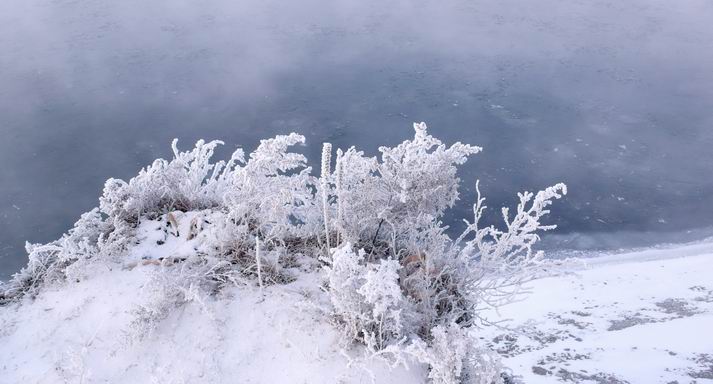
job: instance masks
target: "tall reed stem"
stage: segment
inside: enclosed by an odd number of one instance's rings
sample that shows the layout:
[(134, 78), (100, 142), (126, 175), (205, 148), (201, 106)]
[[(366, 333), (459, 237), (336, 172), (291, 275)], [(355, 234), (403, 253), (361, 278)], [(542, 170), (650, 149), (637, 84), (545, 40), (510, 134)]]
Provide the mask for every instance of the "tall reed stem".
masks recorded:
[(331, 151), (332, 147), (330, 143), (324, 143), (323, 145), (321, 167), (321, 179), (322, 199), (324, 219), (325, 234), (326, 238), (327, 252), (329, 252), (331, 248), (330, 244), (329, 219), (328, 209), (329, 207), (328, 200), (329, 178), (331, 173), (330, 169), (331, 157)]

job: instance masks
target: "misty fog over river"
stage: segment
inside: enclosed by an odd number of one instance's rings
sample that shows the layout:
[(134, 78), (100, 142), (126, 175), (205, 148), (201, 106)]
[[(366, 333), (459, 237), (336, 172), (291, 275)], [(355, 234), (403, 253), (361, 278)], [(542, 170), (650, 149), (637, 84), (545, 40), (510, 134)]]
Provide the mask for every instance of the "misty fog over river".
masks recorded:
[(82, 213), (97, 205), (106, 178), (129, 178), (158, 157), (170, 158), (170, 140), (179, 137), (179, 148), (189, 149), (198, 138), (225, 140), (218, 157), (227, 157), (238, 145), (250, 152), (260, 139), (294, 131), (307, 136), (306, 154), (316, 164), (323, 140), (343, 148), (354, 145), (374, 155), (379, 145), (394, 145), (412, 136), (414, 121), (427, 121), (431, 133), (445, 142), (461, 141), (485, 147), (462, 168), (462, 200), (448, 220), (458, 227), (460, 217), (470, 218), (474, 182), (479, 178), (494, 220), (501, 205), (514, 205), (518, 190), (537, 190), (560, 181), (569, 185), (569, 195), (554, 207), (549, 222), (560, 225), (553, 247), (601, 249), (693, 240), (709, 235), (713, 216), (713, 2), (700, 0), (677, 2), (653, 0), (531, 1), (337, 1), (39, 0), (5, 0), (0, 3), (0, 279), (25, 265), (24, 242), (48, 242), (61, 236)]

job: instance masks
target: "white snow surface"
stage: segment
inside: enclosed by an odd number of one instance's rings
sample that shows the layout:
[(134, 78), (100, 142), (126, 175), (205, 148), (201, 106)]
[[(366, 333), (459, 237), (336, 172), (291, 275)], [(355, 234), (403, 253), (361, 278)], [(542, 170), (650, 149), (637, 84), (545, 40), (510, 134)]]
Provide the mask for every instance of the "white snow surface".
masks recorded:
[(487, 329), (484, 338), (503, 355), (505, 364), (526, 383), (574, 382), (591, 383), (713, 383), (713, 243), (700, 243), (677, 247), (650, 250), (585, 260), (587, 266), (568, 275), (539, 279), (529, 284), (532, 292), (525, 300), (502, 308), (498, 318), (512, 320), (503, 324), (508, 330)]
[[(263, 292), (252, 285), (226, 288), (214, 296), (198, 295), (160, 317), (150, 331), (142, 333), (137, 321), (141, 308), (151, 307), (157, 298), (156, 281), (168, 266), (141, 260), (188, 256), (210, 242), (200, 236), (188, 240), (185, 236), (165, 236), (158, 222), (147, 221), (140, 228), (137, 243), (122, 264), (90, 264), (84, 279), (46, 287), (38, 297), (0, 308), (0, 383), (425, 383), (426, 367), (415, 363), (391, 368), (384, 360), (365, 357), (357, 347), (343, 352), (329, 314), (329, 300), (320, 288), (322, 279), (318, 272), (305, 272), (292, 284), (267, 286)], [(511, 319), (501, 324), (508, 329), (490, 327), (480, 331), (483, 340), (502, 355), (506, 366), (524, 383), (578, 382), (585, 383), (713, 383), (713, 243), (704, 243), (663, 250), (659, 249), (586, 260), (587, 265), (567, 274), (539, 279), (530, 283), (532, 294), (492, 315), (492, 320)]]
[(0, 308), (0, 384), (21, 383), (343, 383), (367, 383), (378, 382), (411, 383), (422, 382), (427, 373), (421, 365), (393, 368), (383, 360), (367, 357), (357, 349), (342, 353), (336, 328), (329, 323), (328, 298), (320, 289), (321, 279), (319, 272), (304, 273), (292, 284), (267, 286), (263, 292), (252, 286), (227, 287), (215, 296), (196, 294), (188, 301), (160, 316), (155, 328), (145, 333), (137, 323), (140, 308), (155, 308), (162, 295), (156, 290), (164, 268), (180, 268), (179, 264), (167, 266), (149, 262), (165, 258), (180, 258), (202, 250), (214, 241), (208, 237), (215, 231), (204, 231), (189, 241), (187, 224), (197, 215), (210, 219), (210, 212), (177, 213), (178, 236), (164, 233), (166, 219), (144, 221), (137, 231), (137, 243), (119, 265), (91, 264), (83, 280), (48, 287), (34, 300), (25, 299), (22, 303)]
[[(0, 353), (0, 383), (104, 383), (214, 383), (229, 382), (252, 383), (349, 383), (372, 382), (368, 372), (357, 364), (349, 368), (347, 358), (340, 354), (336, 333), (307, 302), (308, 290), (303, 290), (297, 285), (267, 288), (264, 298), (254, 289), (229, 289), (221, 298), (200, 303), (190, 302), (169, 314), (152, 334), (142, 341), (132, 338), (132, 309), (143, 301), (144, 289), (154, 266), (126, 271), (104, 271), (85, 281), (45, 292), (35, 302), (2, 310), (2, 333)], [(369, 368), (378, 382), (417, 382), (424, 374), (419, 369), (390, 371), (386, 365), (377, 361), (363, 366)]]

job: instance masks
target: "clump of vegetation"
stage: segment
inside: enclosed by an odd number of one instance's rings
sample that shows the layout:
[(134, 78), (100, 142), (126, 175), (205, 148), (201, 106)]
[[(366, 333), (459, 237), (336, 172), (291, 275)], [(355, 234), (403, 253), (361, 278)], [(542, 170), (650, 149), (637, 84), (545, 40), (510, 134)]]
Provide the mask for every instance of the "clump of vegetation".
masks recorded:
[(473, 330), (488, 322), (481, 314), (487, 309), (504, 305), (516, 298), (524, 283), (540, 272), (543, 254), (532, 250), (540, 232), (555, 228), (539, 223), (552, 201), (566, 195), (566, 187), (561, 183), (536, 194), (527, 192), (519, 194), (520, 202), (513, 216), (506, 207), (502, 211), (505, 229), (480, 225), (485, 208), (480, 192), (473, 208), (474, 219), (457, 239), (451, 239), (445, 232), (446, 228), (441, 222), (442, 215), (457, 201), (459, 180), (456, 176), (456, 166), (464, 163), (469, 155), (479, 152), (480, 148), (458, 143), (448, 147), (428, 134), (425, 124), (415, 124), (416, 136), (394, 148), (381, 148), (381, 159), (367, 158), (352, 148), (337, 158), (337, 173), (334, 183), (335, 207), (335, 238), (346, 240), (333, 250), (325, 268), (332, 302), (347, 342), (363, 343), (371, 352), (391, 355), (396, 359), (405, 353), (431, 365), (431, 379), (437, 383), (492, 383), (501, 381), (495, 358), (482, 359), (486, 355), (473, 336)]
[[(108, 179), (98, 208), (86, 213), (63, 238), (45, 245), (28, 245), (29, 264), (0, 289), (0, 304), (36, 295), (44, 284), (80, 279), (87, 264), (120, 262), (137, 242), (136, 233), (142, 222), (158, 220), (171, 229), (170, 235), (192, 241), (203, 231), (211, 231), (211, 235), (201, 237), (203, 247), (187, 257), (153, 261), (173, 271), (170, 280), (170, 301), (161, 294), (155, 301), (162, 305), (142, 307), (142, 317), (159, 321), (174, 304), (198, 298), (197, 290), (210, 293), (230, 284), (282, 284), (298, 278), (300, 273), (321, 270), (332, 306), (332, 318), (342, 332), (344, 346), (361, 345), (371, 355), (384, 357), (396, 363), (414, 359), (430, 366), (430, 379), (435, 383), (500, 383), (502, 368), (494, 355), (476, 341), (477, 328), (488, 323), (482, 311), (509, 303), (522, 291), (522, 284), (537, 275), (542, 268), (543, 254), (531, 250), (540, 232), (555, 228), (539, 223), (551, 203), (567, 192), (561, 183), (537, 193), (522, 192), (514, 214), (503, 208), (504, 227), (480, 225), (486, 207), (479, 191), (473, 210), (474, 217), (460, 237), (451, 239), (441, 221), (445, 212), (459, 199), (457, 169), (482, 148), (460, 143), (447, 146), (429, 134), (424, 123), (414, 124), (415, 136), (393, 148), (381, 147), (379, 157), (368, 157), (355, 148), (337, 149), (332, 162), (332, 145), (324, 144), (320, 177), (313, 176), (305, 156), (289, 150), (306, 139), (294, 133), (265, 140), (247, 158), (240, 148), (227, 161), (211, 162), (219, 141), (197, 142), (193, 150), (181, 152), (173, 141), (173, 160), (159, 159), (128, 181)], [(205, 212), (193, 218), (185, 234), (180, 235), (175, 214), (179, 212)]]

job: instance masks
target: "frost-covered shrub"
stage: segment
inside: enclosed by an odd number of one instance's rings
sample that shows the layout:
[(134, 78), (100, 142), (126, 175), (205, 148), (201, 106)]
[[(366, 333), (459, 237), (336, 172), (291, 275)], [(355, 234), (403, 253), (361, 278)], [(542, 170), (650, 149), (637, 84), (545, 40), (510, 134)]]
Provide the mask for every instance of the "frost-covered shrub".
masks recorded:
[(1, 287), (3, 291), (0, 295), (0, 304), (18, 298), (26, 294), (33, 296), (36, 294), (41, 284), (46, 281), (55, 280), (61, 276), (60, 272), (62, 266), (58, 264), (58, 256), (62, 250), (60, 246), (52, 244), (43, 245), (26, 243), (25, 249), (28, 254), (28, 262), (27, 266), (13, 276), (9, 282)]
[(83, 268), (79, 262), (97, 258), (107, 261), (119, 261), (137, 240), (135, 235), (139, 220), (152, 219), (177, 211), (212, 209), (219, 213), (221, 223), (215, 223), (216, 232), (213, 256), (222, 256), (218, 268), (221, 272), (210, 275), (219, 280), (233, 279), (226, 268), (239, 269), (242, 274), (255, 274), (255, 238), (264, 244), (264, 255), (268, 258), (264, 266), (268, 281), (286, 281), (281, 272), (280, 258), (290, 262), (295, 256), (313, 253), (313, 249), (319, 247), (317, 233), (323, 230), (320, 209), (315, 202), (318, 181), (311, 174), (304, 155), (287, 151), (289, 147), (304, 143), (304, 137), (294, 133), (262, 141), (256, 150), (246, 159), (242, 149), (236, 150), (228, 161), (211, 162), (214, 152), (220, 141), (205, 142), (200, 139), (191, 151), (178, 151), (176, 139), (172, 145), (174, 157), (171, 161), (159, 159), (128, 181), (113, 179), (107, 181), (97, 209), (87, 213), (68, 234), (56, 241), (43, 245), (28, 245), (29, 264), (9, 282), (0, 286), (0, 301), (4, 302), (18, 297), (22, 293), (35, 291), (42, 282), (66, 279), (70, 276), (79, 277)]
[[(332, 145), (324, 144), (320, 178), (314, 177), (304, 155), (290, 151), (293, 146), (304, 144), (305, 137), (294, 133), (265, 140), (246, 159), (243, 150), (236, 150), (228, 161), (210, 162), (218, 142), (198, 142), (192, 150), (181, 153), (173, 141), (173, 160), (158, 160), (127, 182), (111, 179), (107, 182), (98, 208), (84, 215), (71, 231), (59, 240), (43, 245), (28, 245), (29, 265), (0, 289), (0, 305), (28, 293), (34, 295), (45, 282), (81, 279), (86, 266), (93, 261), (116, 262), (131, 252), (133, 245), (144, 240), (136, 232), (147, 225), (158, 225), (174, 241), (185, 242), (188, 255), (170, 260), (143, 260), (159, 268), (155, 280), (146, 287), (151, 297), (135, 312), (137, 334), (146, 334), (175, 307), (189, 301), (197, 301), (229, 284), (264, 283), (285, 283), (293, 278), (286, 270), (312, 271), (323, 266), (334, 319), (343, 332), (345, 345), (362, 344), (368, 353), (401, 361), (406, 355), (430, 366), (429, 379), (440, 384), (473, 383), (484, 384), (499, 383), (501, 367), (494, 355), (478, 345), (475, 334), (489, 320), (481, 316), (484, 310), (506, 304), (523, 292), (523, 284), (543, 270), (543, 255), (532, 250), (540, 232), (555, 228), (540, 223), (552, 201), (566, 195), (566, 187), (561, 183), (536, 194), (523, 192), (514, 215), (503, 208), (503, 227), (479, 225), (486, 208), (480, 192), (473, 208), (474, 219), (459, 238), (451, 239), (441, 221), (444, 214), (458, 199), (457, 167), (482, 149), (459, 142), (449, 146), (428, 134), (425, 123), (414, 124), (415, 137), (394, 147), (380, 147), (381, 157), (368, 157), (353, 147), (344, 151), (337, 149), (332, 171)], [(186, 210), (211, 212), (207, 215), (190, 215), (197, 222), (177, 222)], [(210, 228), (211, 236), (201, 236), (199, 248), (195, 239), (204, 224)]]
[(310, 175), (311, 170), (304, 155), (297, 153), (288, 152), (289, 147), (304, 143), (305, 137), (293, 133), (262, 141), (243, 166), (237, 166), (231, 175), (232, 187), (223, 196), (225, 206), (232, 221), (237, 226), (245, 228), (245, 233), (251, 236), (258, 235), (265, 241), (283, 240), (300, 236), (309, 237), (316, 233), (320, 227), (319, 210), (315, 204), (316, 178)]
[(426, 123), (414, 124), (415, 134), (414, 139), (405, 141), (394, 148), (380, 147), (381, 159), (378, 169), (378, 173), (381, 179), (381, 188), (389, 195), (381, 197), (388, 200), (386, 219), (400, 226), (411, 226), (414, 222), (419, 223), (419, 217), (434, 218), (442, 216), (445, 210), (453, 205), (458, 198), (458, 188), (460, 179), (456, 177), (456, 165), (463, 165), (469, 156), (480, 152), (481, 148), (457, 142), (448, 148), (439, 140), (428, 134)]
[(236, 150), (228, 162), (222, 161), (211, 163), (211, 159), (217, 146), (223, 144), (220, 140), (207, 142), (199, 140), (192, 151), (180, 152), (177, 147), (177, 140), (173, 140), (172, 146), (174, 157), (171, 161), (156, 159), (153, 164), (143, 169), (127, 183), (122, 180), (110, 179), (106, 182), (103, 195), (100, 199), (100, 211), (111, 218), (135, 223), (142, 215), (153, 216), (175, 210), (199, 210), (221, 205), (223, 196), (231, 187), (232, 170), (237, 162), (244, 162), (244, 152), (240, 149)]
[(496, 307), (509, 303), (522, 289), (522, 284), (536, 276), (543, 268), (544, 255), (542, 251), (534, 252), (532, 247), (539, 239), (539, 233), (557, 228), (553, 225), (544, 225), (540, 223), (541, 218), (550, 212), (547, 208), (555, 199), (559, 199), (567, 193), (566, 185), (558, 184), (534, 194), (530, 192), (519, 193), (519, 202), (515, 215), (511, 218), (508, 208), (503, 208), (502, 212), (505, 228), (500, 230), (494, 226), (480, 227), (479, 223), (482, 218), (485, 207), (477, 185), (478, 196), (473, 208), (474, 218), (460, 237), (454, 241), (454, 272), (460, 275), (458, 279), (463, 286), (462, 290), (470, 293), (468, 312), (474, 313), (480, 321), (478, 314), (483, 307)]
[[(142, 217), (153, 218), (172, 211), (200, 210), (214, 208), (223, 212), (224, 223), (217, 231), (216, 252), (225, 255), (246, 274), (256, 273), (255, 253), (255, 238), (261, 239), (266, 255), (286, 253), (285, 248), (303, 248), (315, 238), (314, 234), (321, 229), (319, 210), (315, 208), (316, 179), (310, 175), (311, 169), (306, 166), (308, 160), (301, 154), (288, 151), (291, 146), (304, 143), (304, 137), (295, 133), (261, 141), (257, 149), (246, 159), (242, 149), (235, 150), (229, 161), (211, 162), (216, 147), (223, 143), (198, 141), (194, 149), (186, 152), (179, 152), (174, 139), (173, 146), (174, 158), (170, 161), (159, 159), (127, 182), (114, 179), (107, 181), (99, 208), (108, 218), (114, 229), (107, 237), (107, 255), (121, 255), (126, 249), (126, 239), (132, 237), (133, 227)], [(267, 263), (266, 267), (277, 273), (267, 274), (279, 280), (279, 263)]]
[(26, 244), (26, 251), (28, 255), (28, 265), (13, 276), (9, 282), (0, 288), (0, 305), (4, 302), (19, 298), (24, 295), (34, 296), (43, 283), (64, 280), (69, 276), (74, 277), (72, 270), (66, 269), (79, 261), (85, 261), (99, 252), (99, 245), (100, 239), (106, 231), (107, 227), (98, 210), (94, 209), (82, 215), (69, 232), (57, 240), (46, 244)]
[(458, 197), (459, 179), (456, 175), (456, 166), (464, 163), (470, 155), (478, 153), (482, 148), (460, 143), (447, 147), (439, 140), (428, 134), (425, 123), (414, 124), (415, 134), (413, 140), (407, 140), (395, 147), (380, 147), (381, 159), (365, 157), (363, 153), (352, 147), (337, 156), (337, 164), (333, 181), (337, 215), (337, 227), (344, 239), (366, 247), (374, 245), (378, 242), (389, 244), (398, 248), (413, 248), (418, 245), (409, 243), (410, 237), (437, 218), (441, 217), (446, 209), (453, 206)]
[[(267, 262), (262, 267), (268, 281), (288, 281), (290, 278), (281, 272), (282, 261), (289, 263), (290, 259), (305, 253), (312, 254), (317, 247), (317, 235), (322, 229), (320, 210), (316, 200), (317, 179), (310, 174), (311, 170), (304, 155), (288, 151), (290, 147), (304, 143), (305, 137), (293, 133), (261, 141), (257, 148), (242, 165), (236, 165), (230, 177), (232, 188), (223, 195), (224, 209), (226, 213), (226, 228), (220, 236), (230, 257), (244, 272), (257, 274), (257, 261), (268, 255)], [(258, 240), (262, 248), (262, 256), (255, 255)]]
[(390, 344), (397, 342), (410, 333), (407, 320), (402, 316), (408, 304), (401, 291), (398, 272), (400, 266), (396, 260), (383, 260), (373, 263), (366, 263), (364, 250), (354, 253), (351, 244), (347, 243), (333, 252), (331, 263), (325, 267), (331, 294), (330, 298), (335, 311), (343, 325), (342, 329), (345, 333), (345, 341), (350, 342), (354, 340), (364, 343), (370, 350), (375, 351), (383, 349)]
[(405, 352), (423, 363), (428, 364), (430, 368), (429, 377), (434, 384), (450, 384), (454, 383), (475, 384), (498, 384), (503, 382), (501, 375), (503, 368), (494, 352), (478, 345), (477, 339), (461, 326), (454, 324), (446, 326), (438, 326), (431, 330), (431, 339), (429, 343), (419, 339), (413, 341), (405, 348)]
[[(335, 227), (342, 239), (355, 242), (356, 252), (349, 243), (333, 251), (330, 265), (325, 268), (335, 314), (346, 331), (348, 341), (362, 343), (373, 352), (396, 349), (413, 355), (431, 366), (431, 381), (446, 384), (499, 382), (499, 367), (493, 356), (485, 353), (469, 335), (476, 328), (489, 322), (481, 314), (484, 309), (501, 306), (515, 299), (523, 290), (522, 285), (541, 270), (542, 254), (531, 250), (541, 232), (555, 228), (539, 223), (552, 201), (567, 193), (562, 183), (535, 194), (527, 192), (519, 194), (520, 202), (513, 218), (507, 208), (503, 208), (504, 228), (478, 226), (485, 209), (479, 190), (474, 210), (475, 219), (457, 239), (451, 239), (445, 232), (446, 227), (440, 221), (444, 213), (458, 199), (456, 165), (463, 164), (469, 155), (479, 152), (480, 148), (459, 143), (449, 147), (427, 134), (425, 124), (415, 124), (416, 137), (393, 148), (380, 147), (381, 159), (369, 158), (352, 148), (338, 155), (330, 193), (333, 197), (330, 215), (337, 218)], [(367, 277), (377, 271), (388, 271), (391, 278), (382, 274), (379, 284), (367, 284)], [(373, 298), (388, 298), (388, 304), (376, 312)], [(389, 329), (375, 338), (372, 329)]]

